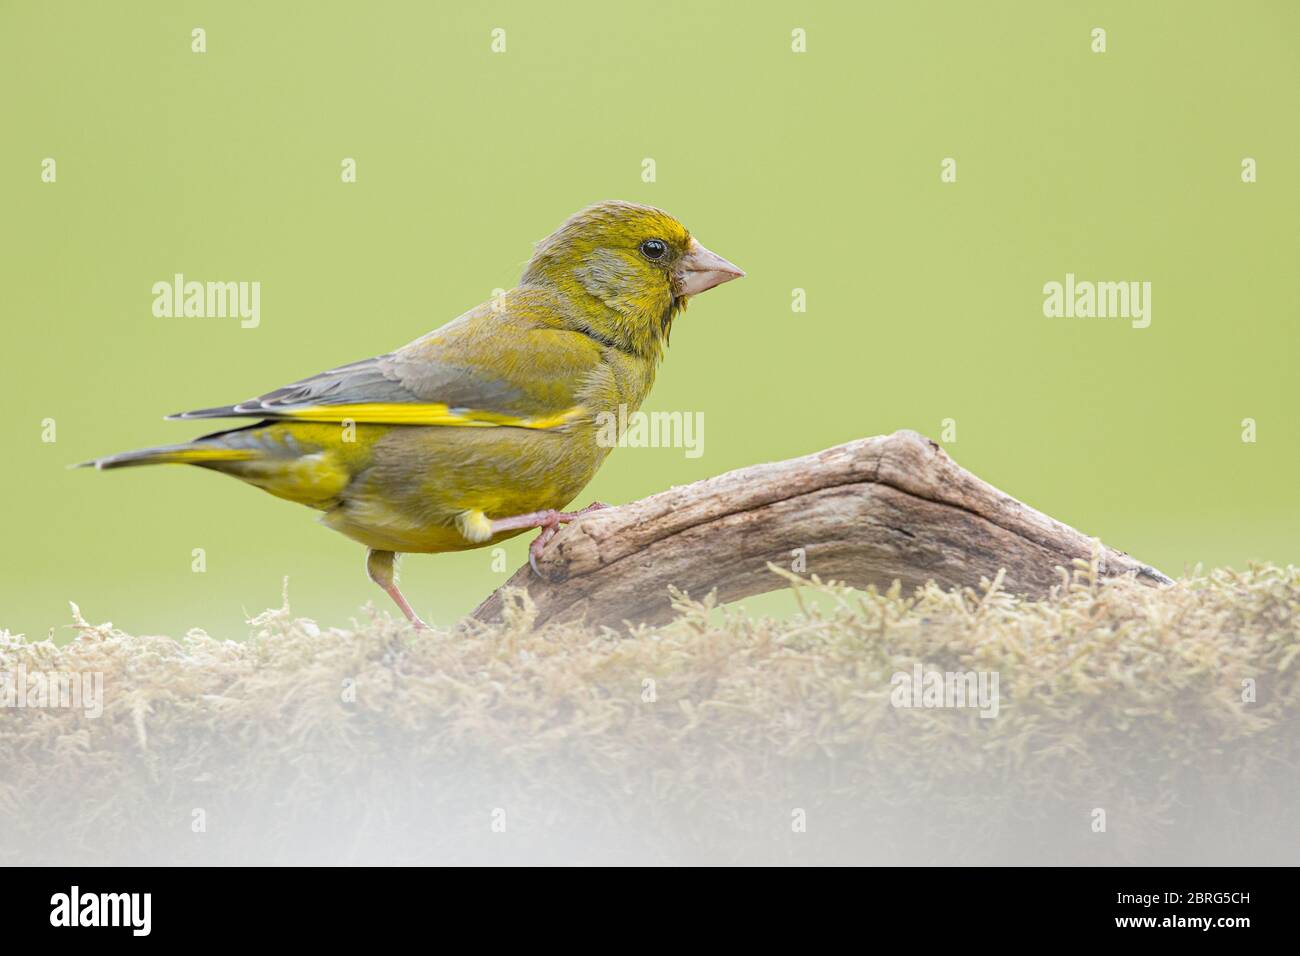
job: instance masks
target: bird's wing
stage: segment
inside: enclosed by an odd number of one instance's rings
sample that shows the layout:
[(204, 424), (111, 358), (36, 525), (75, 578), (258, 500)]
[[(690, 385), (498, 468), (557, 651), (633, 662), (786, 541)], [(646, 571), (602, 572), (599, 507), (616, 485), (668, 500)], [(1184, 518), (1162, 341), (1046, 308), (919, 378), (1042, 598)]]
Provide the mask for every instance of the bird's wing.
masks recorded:
[(332, 369), (239, 403), (174, 414), (173, 419), (248, 417), (310, 421), (429, 425), (553, 428), (588, 416), (576, 393), (600, 359), (601, 345), (579, 333), (496, 318), (478, 310), (396, 351)]

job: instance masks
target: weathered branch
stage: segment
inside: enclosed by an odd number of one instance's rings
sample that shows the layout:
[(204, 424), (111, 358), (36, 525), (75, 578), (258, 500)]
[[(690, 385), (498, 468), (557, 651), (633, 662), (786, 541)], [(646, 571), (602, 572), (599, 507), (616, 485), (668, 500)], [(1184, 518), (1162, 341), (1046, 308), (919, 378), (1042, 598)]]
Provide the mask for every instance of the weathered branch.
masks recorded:
[[(591, 623), (660, 622), (671, 616), (669, 584), (699, 597), (714, 589), (727, 602), (772, 590), (785, 583), (767, 567), (768, 562), (789, 566), (794, 549), (805, 549), (807, 571), (858, 587), (887, 587), (896, 579), (909, 588), (932, 580), (945, 587), (975, 585), (1005, 569), (1003, 588), (1014, 593), (1039, 597), (1061, 580), (1055, 568), (1092, 555), (1092, 539), (1005, 494), (958, 466), (937, 444), (912, 431), (862, 439), (799, 458), (748, 467), (591, 514), (565, 527), (538, 559), (540, 578), (526, 564), (474, 611), (474, 619), (489, 621), (501, 615), (504, 588), (525, 588), (539, 611), (538, 623), (584, 619)], [(1105, 576), (1129, 574), (1150, 585), (1169, 583), (1168, 577), (1118, 551), (1103, 547), (1100, 568)]]

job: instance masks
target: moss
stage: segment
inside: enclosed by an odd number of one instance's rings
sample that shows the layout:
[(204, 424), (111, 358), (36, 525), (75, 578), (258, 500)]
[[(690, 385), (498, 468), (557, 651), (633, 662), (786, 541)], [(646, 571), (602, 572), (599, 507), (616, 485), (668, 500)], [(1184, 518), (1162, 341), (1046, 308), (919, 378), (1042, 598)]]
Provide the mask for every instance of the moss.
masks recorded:
[[(1300, 775), (1300, 571), (1272, 566), (1197, 573), (1161, 590), (1101, 579), (1082, 561), (1046, 601), (1020, 601), (991, 582), (978, 590), (875, 593), (793, 578), (803, 612), (787, 622), (756, 618), (677, 595), (678, 618), (662, 628), (534, 630), (527, 600), (516, 595), (502, 626), (417, 633), (377, 612), (348, 628), (322, 628), (282, 607), (255, 617), (247, 641), (133, 636), (74, 617), (75, 639), (61, 647), (0, 632), (0, 671), (103, 673), (103, 715), (56, 708), (0, 710), (0, 809), (4, 863), (79, 862), (1011, 862), (1250, 863), (1295, 861)], [(971, 709), (892, 707), (891, 676), (926, 669), (997, 673), (1000, 703), (995, 719)], [(1243, 681), (1254, 681), (1257, 700), (1243, 701)], [(1094, 832), (1097, 809), (1105, 811), (1106, 831)]]

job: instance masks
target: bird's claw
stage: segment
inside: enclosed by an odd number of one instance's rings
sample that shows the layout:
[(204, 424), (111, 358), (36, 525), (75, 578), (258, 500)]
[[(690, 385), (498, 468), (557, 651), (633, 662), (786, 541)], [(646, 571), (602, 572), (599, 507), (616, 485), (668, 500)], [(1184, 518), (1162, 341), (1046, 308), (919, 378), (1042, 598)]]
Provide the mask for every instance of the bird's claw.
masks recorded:
[(545, 547), (558, 531), (559, 527), (563, 520), (560, 512), (551, 511), (543, 523), (539, 524), (539, 533), (529, 546), (529, 563), (535, 575), (543, 577), (537, 562)]
[(538, 564), (538, 560), (545, 546), (553, 535), (555, 531), (550, 527), (543, 527), (538, 535), (529, 545), (529, 563), (536, 577), (543, 577)]
[(589, 513), (611, 507), (607, 504), (602, 502), (594, 502), (577, 512), (565, 512), (551, 511), (543, 522), (538, 525), (540, 532), (529, 545), (529, 563), (535, 575), (544, 578), (539, 568), (538, 561), (545, 547), (558, 532), (561, 525), (566, 524)]

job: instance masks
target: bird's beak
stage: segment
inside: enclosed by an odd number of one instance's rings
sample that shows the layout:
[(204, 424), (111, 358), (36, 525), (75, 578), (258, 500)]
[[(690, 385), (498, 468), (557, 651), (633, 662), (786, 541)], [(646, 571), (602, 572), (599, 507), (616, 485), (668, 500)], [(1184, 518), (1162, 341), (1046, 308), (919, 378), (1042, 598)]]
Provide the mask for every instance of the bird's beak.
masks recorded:
[(723, 283), (744, 276), (744, 272), (733, 264), (704, 247), (692, 238), (688, 252), (679, 260), (673, 275), (678, 295), (690, 296), (699, 294)]

